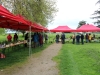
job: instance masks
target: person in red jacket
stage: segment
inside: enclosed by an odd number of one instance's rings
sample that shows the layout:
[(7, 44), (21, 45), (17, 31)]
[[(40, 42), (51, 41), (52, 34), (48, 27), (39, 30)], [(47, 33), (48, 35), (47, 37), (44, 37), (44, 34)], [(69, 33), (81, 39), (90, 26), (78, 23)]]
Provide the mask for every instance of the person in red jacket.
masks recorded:
[(12, 38), (11, 34), (8, 34), (7, 39), (10, 43), (12, 39)]

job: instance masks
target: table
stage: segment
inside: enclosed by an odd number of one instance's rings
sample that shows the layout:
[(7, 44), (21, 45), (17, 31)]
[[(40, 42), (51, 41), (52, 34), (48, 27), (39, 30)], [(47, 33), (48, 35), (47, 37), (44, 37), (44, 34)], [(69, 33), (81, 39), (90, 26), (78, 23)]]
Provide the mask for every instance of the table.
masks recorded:
[(5, 53), (6, 48), (14, 48), (12, 47), (16, 46), (27, 43), (27, 41), (25, 40), (23, 41), (19, 41), (15, 43), (10, 43), (6, 45), (0, 44), (0, 50), (3, 50), (1, 51), (4, 55)]

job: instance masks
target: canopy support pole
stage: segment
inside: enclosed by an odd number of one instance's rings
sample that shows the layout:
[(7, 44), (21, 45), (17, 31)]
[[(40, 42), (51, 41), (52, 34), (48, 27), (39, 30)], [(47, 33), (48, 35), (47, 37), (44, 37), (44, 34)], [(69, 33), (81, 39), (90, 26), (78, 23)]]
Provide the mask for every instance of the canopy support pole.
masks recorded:
[(29, 56), (30, 56), (32, 52), (31, 47), (31, 26), (29, 26)]
[(43, 44), (45, 42), (45, 38), (44, 29), (42, 30), (43, 34)]

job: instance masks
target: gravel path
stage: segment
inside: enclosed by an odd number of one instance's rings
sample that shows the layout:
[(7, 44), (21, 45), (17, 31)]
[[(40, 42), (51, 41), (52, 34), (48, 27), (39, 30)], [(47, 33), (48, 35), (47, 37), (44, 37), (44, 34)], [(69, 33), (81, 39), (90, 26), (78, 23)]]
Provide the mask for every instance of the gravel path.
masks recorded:
[(58, 43), (60, 44), (57, 44), (55, 43), (51, 45), (40, 53), (38, 56), (38, 53), (36, 57), (36, 54), (33, 54), (30, 58), (25, 64), (24, 62), (24, 66), (22, 65), (15, 65), (15, 66), (5, 70), (1, 70), (0, 73), (0, 75), (58, 75), (59, 71), (56, 67), (56, 62), (53, 61), (52, 58), (57, 55), (62, 46), (62, 44)]

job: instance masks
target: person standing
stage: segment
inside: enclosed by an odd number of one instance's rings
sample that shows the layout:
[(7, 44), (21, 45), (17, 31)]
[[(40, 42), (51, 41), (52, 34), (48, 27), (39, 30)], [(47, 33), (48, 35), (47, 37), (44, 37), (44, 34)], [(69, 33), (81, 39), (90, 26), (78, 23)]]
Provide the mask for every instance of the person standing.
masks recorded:
[(45, 40), (46, 45), (48, 40), (48, 35), (46, 33), (44, 36)]
[[(27, 32), (25, 35), (24, 41), (25, 39), (28, 43), (29, 38), (28, 40), (29, 36)], [(24, 46), (27, 47), (27, 43), (26, 42)]]
[(85, 35), (81, 34), (81, 43), (84, 44), (84, 36)]
[(8, 34), (7, 38), (8, 42), (11, 42), (12, 41), (12, 37), (11, 34)]
[(87, 44), (89, 40), (89, 36), (87, 32), (85, 36), (86, 42)]
[(42, 46), (43, 46), (43, 38), (42, 34), (39, 33), (39, 45)]
[(73, 41), (72, 43), (75, 44), (75, 32), (72, 37)]
[(13, 41), (18, 41), (18, 37), (17, 33), (15, 33), (13, 39), (15, 40)]
[(56, 36), (56, 43), (59, 43), (59, 37), (60, 37), (58, 33)]
[(92, 38), (91, 33), (89, 33), (89, 42), (91, 42)]
[(76, 39), (76, 44), (80, 44), (80, 36), (81, 35), (77, 34)]
[(95, 39), (95, 34), (93, 34), (93, 39)]
[(65, 42), (65, 34), (63, 33), (61, 35), (61, 39), (63, 45)]

